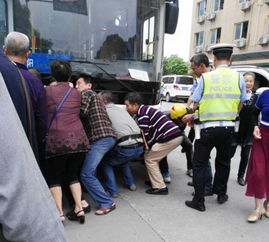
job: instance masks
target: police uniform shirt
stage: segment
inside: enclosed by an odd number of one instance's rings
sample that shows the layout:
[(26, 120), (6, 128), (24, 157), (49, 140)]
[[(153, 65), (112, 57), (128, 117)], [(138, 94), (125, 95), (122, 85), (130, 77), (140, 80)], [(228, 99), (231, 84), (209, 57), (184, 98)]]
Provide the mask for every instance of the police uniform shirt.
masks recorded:
[[(192, 101), (195, 102), (199, 102), (202, 98), (204, 83), (203, 76), (201, 76), (197, 87), (194, 92), (192, 96)], [(240, 91), (241, 89), (240, 101), (243, 102), (247, 100), (246, 87), (245, 81), (244, 77), (240, 74), (240, 78), (239, 85)], [(230, 121), (223, 121), (223, 126), (234, 126), (234, 122)], [(207, 128), (207, 125), (203, 123), (209, 123), (216, 122), (214, 121), (206, 121), (204, 122), (203, 121), (201, 128)], [(219, 66), (215, 69), (222, 68), (229, 68), (228, 65), (224, 65), (224, 64)], [(218, 122), (216, 126), (222, 126), (222, 124)]]

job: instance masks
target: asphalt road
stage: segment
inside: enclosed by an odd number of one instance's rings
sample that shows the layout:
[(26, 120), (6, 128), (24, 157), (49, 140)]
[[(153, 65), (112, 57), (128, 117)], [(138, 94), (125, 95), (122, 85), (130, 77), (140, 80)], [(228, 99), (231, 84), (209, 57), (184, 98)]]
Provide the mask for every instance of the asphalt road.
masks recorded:
[[(168, 185), (170, 195), (164, 196), (149, 195), (144, 192), (147, 188), (143, 181), (147, 179), (146, 169), (144, 165), (138, 162), (132, 162), (131, 165), (138, 189), (134, 192), (130, 191), (123, 187), (121, 178), (119, 178), (120, 197), (116, 199), (117, 209), (109, 214), (102, 216), (93, 215), (96, 208), (90, 198), (86, 195), (88, 200), (92, 206), (93, 211), (86, 215), (86, 222), (83, 226), (77, 222), (65, 221), (65, 228), (69, 242), (157, 242), (161, 241), (178, 242), (191, 242), (195, 241), (204, 242), (227, 242), (251, 242), (255, 241), (262, 242), (269, 242), (269, 218), (264, 218), (253, 225), (246, 222), (246, 218), (252, 210), (254, 205), (254, 199), (245, 196), (245, 187), (239, 186), (236, 181), (236, 176), (239, 163), (239, 158), (240, 148), (238, 148), (235, 156), (232, 161), (232, 165), (228, 188), (229, 199), (225, 204), (219, 205), (216, 201), (216, 196), (206, 197), (206, 212), (200, 212), (190, 209), (184, 205), (185, 200), (191, 199), (192, 188), (186, 185), (190, 178), (185, 175), (186, 169), (186, 161), (185, 154), (181, 153), (181, 146), (168, 156), (170, 171), (172, 178), (172, 183)], [(174, 103), (164, 103), (162, 105), (162, 110), (168, 110)], [(214, 168), (214, 163), (215, 151), (213, 150), (211, 156), (212, 158), (211, 163)]]

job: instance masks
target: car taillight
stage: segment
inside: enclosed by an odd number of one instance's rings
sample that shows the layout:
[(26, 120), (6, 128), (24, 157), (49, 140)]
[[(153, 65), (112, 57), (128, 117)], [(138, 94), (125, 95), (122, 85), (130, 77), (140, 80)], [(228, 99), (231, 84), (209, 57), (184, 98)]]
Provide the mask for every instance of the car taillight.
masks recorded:
[(179, 90), (181, 88), (177, 85), (173, 85), (173, 88)]

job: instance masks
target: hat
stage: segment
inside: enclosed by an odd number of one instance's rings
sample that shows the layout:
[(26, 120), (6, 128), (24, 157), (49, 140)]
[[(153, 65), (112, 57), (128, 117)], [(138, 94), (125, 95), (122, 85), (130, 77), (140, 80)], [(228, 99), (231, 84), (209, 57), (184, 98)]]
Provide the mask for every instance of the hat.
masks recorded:
[(176, 119), (181, 117), (187, 113), (187, 106), (184, 104), (174, 104), (170, 111), (170, 115), (171, 119)]
[(232, 44), (222, 43), (218, 43), (220, 44), (213, 45), (211, 48), (212, 51), (213, 49), (213, 54), (215, 55), (217, 53), (224, 52), (232, 54), (233, 52), (233, 48), (236, 46)]

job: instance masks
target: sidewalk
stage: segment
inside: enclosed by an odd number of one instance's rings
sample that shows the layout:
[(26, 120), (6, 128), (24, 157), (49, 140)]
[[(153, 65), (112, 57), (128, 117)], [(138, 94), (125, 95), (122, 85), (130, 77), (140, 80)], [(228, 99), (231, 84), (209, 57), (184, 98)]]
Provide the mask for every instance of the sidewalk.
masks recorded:
[[(168, 159), (170, 167), (170, 172), (172, 176), (172, 183), (168, 185), (169, 191), (169, 195), (165, 196), (149, 195), (145, 193), (146, 187), (143, 182), (147, 177), (145, 168), (142, 164), (136, 163), (131, 163), (137, 183), (138, 191), (132, 192), (120, 185), (120, 197), (116, 199), (117, 209), (109, 214), (102, 216), (93, 215), (96, 207), (92, 206), (93, 211), (86, 215), (86, 222), (83, 226), (76, 222), (66, 221), (65, 226), (67, 236), (70, 242), (157, 242), (161, 241), (174, 242), (191, 242), (195, 241), (204, 242), (228, 241), (237, 242), (251, 242), (255, 241), (264, 242), (269, 240), (269, 219), (264, 217), (263, 219), (255, 224), (250, 224), (246, 222), (246, 218), (252, 210), (254, 205), (254, 199), (245, 197), (245, 187), (239, 186), (236, 181), (236, 177), (239, 159), (239, 147), (232, 163), (232, 168), (228, 187), (229, 201), (220, 206), (216, 201), (216, 196), (206, 198), (206, 212), (202, 213), (188, 208), (184, 205), (185, 200), (191, 199), (192, 188), (186, 185), (190, 178), (185, 175), (186, 167), (186, 161), (185, 154), (180, 153), (182, 147), (172, 152)], [(211, 157), (215, 157), (214, 152)], [(93, 206), (93, 201), (89, 201)]]

